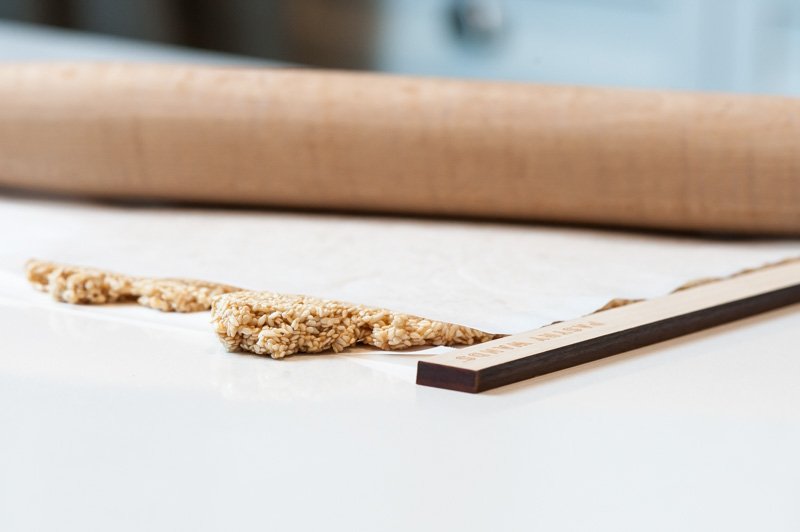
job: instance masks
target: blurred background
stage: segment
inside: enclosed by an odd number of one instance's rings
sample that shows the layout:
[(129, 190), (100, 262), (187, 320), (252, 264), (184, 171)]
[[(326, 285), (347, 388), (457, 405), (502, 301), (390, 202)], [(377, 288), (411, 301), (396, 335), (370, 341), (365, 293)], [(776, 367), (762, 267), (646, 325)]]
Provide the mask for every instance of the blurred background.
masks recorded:
[(326, 67), (428, 75), (564, 83), (766, 93), (800, 94), (800, 1), (792, 0), (223, 0), (0, 0), (0, 48), (13, 48), (15, 41), (25, 37), (18, 32), (22, 22), (229, 53), (253, 58)]

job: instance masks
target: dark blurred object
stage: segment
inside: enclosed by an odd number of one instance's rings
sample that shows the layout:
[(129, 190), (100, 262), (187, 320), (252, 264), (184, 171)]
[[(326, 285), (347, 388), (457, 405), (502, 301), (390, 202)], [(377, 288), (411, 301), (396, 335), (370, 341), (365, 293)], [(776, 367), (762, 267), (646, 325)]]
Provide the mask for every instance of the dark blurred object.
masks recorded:
[(302, 63), (341, 68), (364, 68), (371, 67), (373, 63), (373, 45), (378, 27), (378, 3), (372, 0), (307, 0), (282, 3), (282, 15), (291, 31), (285, 37), (285, 59)]
[(291, 2), (276, 0), (237, 0), (222, 2), (215, 0), (173, 0), (173, 11), (180, 12), (182, 43), (190, 46), (224, 51), (317, 66), (343, 68), (370, 68), (371, 62), (372, 38), (377, 25), (375, 21), (376, 3), (370, 0), (304, 0)]
[(499, 0), (455, 0), (452, 6), (452, 16), (457, 35), (466, 42), (485, 43), (495, 41), (501, 37), (505, 26), (505, 14), (502, 4)]
[(112, 2), (105, 0), (0, 0), (0, 16), (24, 21), (68, 28), (80, 29), (141, 39), (175, 43), (182, 42), (182, 14), (177, 1), (165, 0), (116, 0)]
[(344, 68), (369, 68), (372, 64), (372, 41), (378, 25), (376, 20), (379, 3), (369, 0), (229, 0), (224, 2), (213, 0), (0, 0), (0, 16), (24, 21), (122, 36), (320, 66)]

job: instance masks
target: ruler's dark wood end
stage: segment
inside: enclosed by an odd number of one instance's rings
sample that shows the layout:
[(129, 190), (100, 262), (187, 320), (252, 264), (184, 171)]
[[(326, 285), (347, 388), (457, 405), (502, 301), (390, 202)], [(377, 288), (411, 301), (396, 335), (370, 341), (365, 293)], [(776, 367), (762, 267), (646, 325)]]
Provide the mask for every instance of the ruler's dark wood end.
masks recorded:
[(418, 363), (416, 384), (471, 393), (478, 393), (483, 390), (480, 387), (479, 372), (465, 369), (450, 367), (423, 361), (419, 361)]

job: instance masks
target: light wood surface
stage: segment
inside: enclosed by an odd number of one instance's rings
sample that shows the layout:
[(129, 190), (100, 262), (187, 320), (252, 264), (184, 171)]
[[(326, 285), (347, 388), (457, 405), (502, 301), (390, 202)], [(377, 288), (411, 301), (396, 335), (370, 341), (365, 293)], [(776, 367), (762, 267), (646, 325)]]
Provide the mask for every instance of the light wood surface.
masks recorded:
[(0, 185), (97, 197), (167, 200), (597, 224), (698, 231), (800, 234), (800, 101), (781, 97), (679, 93), (394, 77), (382, 75), (298, 70), (256, 70), (144, 65), (29, 64), (0, 66)]

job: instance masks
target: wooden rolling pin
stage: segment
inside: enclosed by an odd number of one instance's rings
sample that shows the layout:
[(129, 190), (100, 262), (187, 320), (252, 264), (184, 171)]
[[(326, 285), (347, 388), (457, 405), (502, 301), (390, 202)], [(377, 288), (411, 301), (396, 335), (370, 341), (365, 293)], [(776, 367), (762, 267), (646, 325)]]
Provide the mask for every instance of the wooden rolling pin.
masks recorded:
[(29, 64), (0, 66), (0, 185), (94, 197), (184, 201), (563, 222), (738, 233), (800, 234), (800, 100), (778, 97), (644, 91), (398, 77), (383, 75), (275, 69), (253, 70), (174, 66), (71, 64)]

